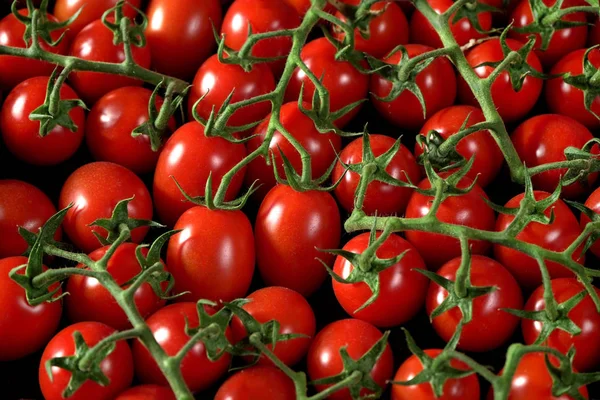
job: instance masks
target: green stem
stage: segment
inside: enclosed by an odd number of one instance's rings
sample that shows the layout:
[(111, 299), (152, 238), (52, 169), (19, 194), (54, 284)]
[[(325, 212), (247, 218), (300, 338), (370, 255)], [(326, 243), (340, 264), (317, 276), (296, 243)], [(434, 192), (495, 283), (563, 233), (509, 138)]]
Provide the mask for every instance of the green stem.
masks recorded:
[(364, 165), (361, 172), (358, 186), (357, 187), (355, 195), (354, 208), (361, 211), (363, 206), (369, 184), (373, 181), (373, 176), (377, 170), (378, 166), (374, 163), (369, 163)]
[(53, 84), (51, 93), (49, 98), (48, 111), (50, 115), (55, 115), (58, 113), (60, 104), (61, 97), (60, 94), (62, 87), (71, 71), (72, 71), (72, 65), (68, 63), (61, 72)]
[(36, 287), (40, 288), (45, 287), (54, 283), (62, 281), (68, 278), (73, 275), (77, 275), (89, 277), (93, 278), (98, 279), (99, 274), (102, 274), (102, 272), (94, 271), (89, 269), (73, 267), (74, 268), (49, 269), (37, 276), (32, 279), (32, 284)]

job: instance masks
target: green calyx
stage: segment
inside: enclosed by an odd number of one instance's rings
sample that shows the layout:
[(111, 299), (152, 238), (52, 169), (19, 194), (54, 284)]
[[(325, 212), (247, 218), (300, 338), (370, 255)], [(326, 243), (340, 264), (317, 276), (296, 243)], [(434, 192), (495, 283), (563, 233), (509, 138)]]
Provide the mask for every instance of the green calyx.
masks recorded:
[[(356, 29), (364, 39), (370, 39), (370, 24), (372, 20), (383, 14), (387, 10), (388, 4), (386, 4), (379, 10), (371, 10), (371, 6), (380, 1), (381, 0), (367, 0), (362, 2), (357, 6), (348, 4), (337, 1), (332, 3), (341, 13), (346, 18), (346, 23), (350, 29), (341, 29), (346, 32), (348, 37), (348, 32), (352, 32)], [(334, 25), (334, 29), (340, 30), (339, 25)]]
[[(103, 14), (102, 19), (103, 24), (110, 30), (112, 31), (114, 36), (113, 41), (114, 45), (122, 44), (129, 44), (138, 47), (144, 47), (146, 44), (146, 39), (144, 33), (148, 24), (148, 20), (143, 12), (125, 0), (119, 0), (115, 6), (109, 9)], [(123, 7), (126, 5), (135, 10), (141, 19), (141, 23), (137, 24), (135, 20), (132, 20), (123, 14)], [(112, 14), (114, 22), (110, 21), (109, 18)]]
[(185, 333), (191, 338), (185, 346), (186, 347), (181, 349), (176, 358), (180, 362), (186, 354), (199, 340), (203, 342), (206, 352), (207, 358), (214, 362), (221, 358), (226, 353), (231, 352), (231, 345), (226, 335), (227, 330), (233, 314), (228, 309), (223, 308), (211, 315), (206, 311), (205, 306), (217, 307), (216, 303), (205, 300), (199, 300), (196, 305), (199, 319), (199, 326), (194, 328), (190, 327), (186, 319)]
[(557, 397), (566, 395), (577, 400), (585, 400), (585, 397), (580, 393), (579, 389), (583, 386), (600, 380), (600, 373), (577, 373), (573, 371), (572, 365), (575, 354), (575, 349), (573, 346), (566, 355), (560, 358), (559, 366), (555, 366), (550, 360), (548, 352), (545, 356), (545, 361), (546, 367), (552, 378), (553, 383), (552, 388), (552, 394)]
[(33, 48), (39, 48), (38, 39), (42, 39), (46, 43), (53, 47), (57, 46), (64, 38), (67, 32), (63, 32), (58, 39), (53, 40), (51, 35), (53, 31), (64, 29), (79, 17), (81, 9), (68, 19), (61, 22), (56, 22), (48, 20), (48, 0), (42, 0), (39, 10), (35, 8), (32, 0), (26, 0), (28, 15), (22, 15), (18, 9), (18, 2), (14, 1), (11, 6), (11, 11), (17, 20), (25, 25), (25, 30), (23, 38), (24, 42)]
[(600, 118), (592, 109), (592, 105), (598, 96), (600, 96), (600, 70), (593, 65), (589, 58), (591, 51), (598, 51), (599, 45), (597, 45), (589, 48), (585, 51), (583, 59), (583, 70), (582, 74), (576, 75), (572, 75), (570, 72), (563, 75), (562, 78), (564, 82), (582, 91), (584, 95), (584, 105), (587, 111), (588, 111), (597, 118)]

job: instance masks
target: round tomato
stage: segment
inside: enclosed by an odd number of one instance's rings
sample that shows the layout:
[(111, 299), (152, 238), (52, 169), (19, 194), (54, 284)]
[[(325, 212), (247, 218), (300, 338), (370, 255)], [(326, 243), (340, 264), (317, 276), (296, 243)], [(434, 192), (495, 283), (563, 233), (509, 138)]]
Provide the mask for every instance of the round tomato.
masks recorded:
[(115, 400), (176, 400), (175, 396), (169, 387), (149, 384), (145, 385), (141, 385), (133, 387), (120, 394)]
[[(584, 205), (589, 208), (596, 213), (600, 213), (600, 187), (592, 192), (586, 201)], [(600, 257), (600, 241), (596, 241), (589, 250), (597, 257)], [(582, 231), (590, 221), (590, 220), (586, 215), (582, 213), (580, 217), (580, 224)]]
[[(30, 164), (45, 166), (58, 164), (70, 158), (77, 150), (83, 139), (85, 127), (85, 118), (83, 109), (77, 106), (69, 111), (69, 116), (77, 127), (75, 132), (59, 125), (55, 127), (44, 137), (39, 136), (40, 121), (34, 121), (30, 119), (30, 114), (44, 103), (49, 77), (41, 76), (28, 79), (18, 85), (9, 93), (2, 106), (0, 113), (0, 128), (4, 142), (9, 150), (17, 157)], [(78, 99), (77, 95), (67, 84), (61, 86), (60, 99)]]
[[(68, 26), (68, 33), (73, 36), (80, 32), (84, 27), (93, 21), (101, 18), (105, 11), (115, 6), (119, 0), (95, 0), (91, 2), (87, 0), (56, 0), (54, 10), (54, 14), (59, 21), (65, 21), (72, 17), (77, 12), (81, 9), (81, 13), (73, 23)], [(123, 8), (124, 14), (130, 18), (134, 18), (138, 13), (129, 5), (132, 5), (137, 8), (141, 8), (142, 0), (127, 0)]]
[(273, 400), (296, 400), (296, 393), (294, 384), (292, 380), (280, 370), (274, 367), (258, 365), (240, 371), (231, 376), (219, 389), (214, 400), (262, 400), (266, 399)]

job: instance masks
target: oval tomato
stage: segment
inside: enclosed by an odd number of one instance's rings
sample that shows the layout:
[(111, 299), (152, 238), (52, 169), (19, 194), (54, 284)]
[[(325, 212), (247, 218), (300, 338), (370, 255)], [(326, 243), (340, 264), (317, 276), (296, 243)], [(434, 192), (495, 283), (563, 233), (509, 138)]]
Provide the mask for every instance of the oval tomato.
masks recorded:
[(133, 387), (120, 394), (115, 400), (176, 400), (175, 396), (169, 387), (149, 384), (145, 385), (141, 385)]
[[(86, 26), (93, 21), (101, 18), (105, 11), (115, 6), (119, 0), (94, 0), (92, 3), (87, 0), (56, 0), (54, 8), (54, 14), (59, 21), (66, 21), (81, 9), (81, 13), (73, 23), (68, 26), (68, 31), (70, 35), (74, 36)], [(123, 9), (124, 14), (130, 18), (134, 18), (138, 13), (130, 6), (132, 5), (137, 8), (141, 8), (142, 0), (127, 0)]]
[(293, 381), (279, 369), (274, 367), (258, 365), (237, 372), (221, 385), (214, 399), (215, 400), (262, 400), (266, 399), (273, 400), (296, 400), (296, 393)]
[[(586, 201), (584, 205), (589, 208), (596, 213), (600, 213), (600, 187), (592, 192)], [(600, 257), (600, 241), (595, 241), (590, 250), (596, 257)], [(583, 230), (590, 220), (586, 215), (582, 213), (580, 217), (580, 222), (581, 230)]]

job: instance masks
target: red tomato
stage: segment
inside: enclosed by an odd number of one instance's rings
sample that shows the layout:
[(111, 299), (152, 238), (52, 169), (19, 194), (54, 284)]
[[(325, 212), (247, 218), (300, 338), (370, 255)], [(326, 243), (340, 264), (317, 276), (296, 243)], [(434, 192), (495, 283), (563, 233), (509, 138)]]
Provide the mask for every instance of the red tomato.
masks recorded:
[[(75, 343), (73, 333), (80, 332), (86, 344), (91, 348), (103, 339), (116, 331), (112, 327), (96, 322), (81, 322), (67, 327), (59, 332), (47, 345), (41, 358), (39, 373), (39, 381), (45, 400), (63, 400), (63, 392), (66, 388), (71, 377), (71, 372), (56, 366), (51, 367), (52, 380), (46, 370), (46, 363), (54, 358), (71, 356), (75, 354)], [(121, 392), (130, 386), (133, 378), (133, 363), (131, 351), (126, 341), (122, 340), (117, 342), (115, 349), (100, 363), (100, 369), (110, 382), (107, 386), (103, 386), (91, 380), (87, 380), (69, 399), (74, 400), (94, 399), (103, 400), (113, 399)]]
[(249, 288), (254, 270), (255, 254), (252, 227), (247, 217), (240, 211), (210, 210), (202, 206), (196, 206), (184, 212), (175, 225), (174, 230), (183, 230), (170, 239), (167, 252), (167, 264), (175, 280), (174, 293), (189, 291), (190, 293), (178, 298), (179, 301), (195, 301), (202, 299), (229, 301), (244, 296)]
[[(316, 336), (309, 350), (308, 357), (308, 374), (311, 380), (316, 380), (337, 375), (342, 372), (343, 366), (340, 350), (343, 346), (354, 360), (360, 359), (376, 342), (382, 338), (382, 333), (375, 327), (367, 322), (355, 319), (343, 319), (331, 323), (323, 328)], [(393, 371), (393, 355), (390, 347), (387, 343), (385, 350), (375, 364), (370, 374), (373, 380), (383, 389), (386, 385), (386, 381), (391, 378)], [(332, 400), (343, 400), (352, 398), (348, 389), (342, 389), (327, 397)], [(317, 391), (322, 391), (332, 385), (316, 385)], [(360, 395), (365, 396), (372, 392), (367, 389), (362, 389)]]
[[(187, 210), (195, 206), (192, 202), (187, 201), (172, 178), (173, 176), (189, 196), (193, 197), (205, 195), (206, 182), (211, 174), (213, 195), (215, 194), (220, 184), (222, 177), (246, 157), (246, 147), (242, 144), (236, 144), (219, 137), (206, 137), (202, 125), (194, 121), (182, 126), (170, 137), (160, 154), (154, 175), (153, 194), (158, 215), (161, 221), (169, 226), (173, 226), (179, 217)], [(244, 167), (235, 175), (227, 189), (225, 200), (234, 200), (242, 185), (246, 168)]]
[[(58, 125), (42, 138), (39, 134), (40, 122), (30, 120), (30, 114), (44, 103), (49, 77), (41, 76), (28, 79), (15, 87), (6, 98), (0, 112), (0, 128), (4, 142), (9, 150), (17, 157), (30, 164), (45, 166), (58, 164), (70, 158), (76, 151), (83, 140), (85, 124), (85, 118), (83, 109), (77, 106), (69, 111), (69, 115), (77, 127), (75, 132)], [(67, 84), (61, 86), (60, 99), (78, 99), (77, 95)]]
[[(406, 90), (401, 93), (397, 98), (389, 102), (383, 102), (375, 97), (385, 98), (392, 91), (392, 83), (378, 74), (373, 74), (370, 84), (370, 90), (375, 108), (385, 119), (402, 128), (413, 130), (419, 129), (425, 121), (422, 106), (414, 94)], [(425, 100), (426, 116), (430, 116), (441, 109), (452, 105), (456, 97), (456, 79), (454, 70), (451, 64), (446, 58), (441, 57), (436, 59), (417, 75), (416, 82)], [(405, 45), (409, 59), (434, 49), (429, 47), (417, 44)], [(397, 52), (383, 60), (390, 64), (398, 64), (401, 59), (401, 53)]]
[[(162, 308), (145, 321), (153, 333), (155, 338), (159, 344), (169, 356), (174, 356), (191, 339), (186, 333), (186, 327), (195, 328), (199, 327), (199, 319), (195, 303), (178, 303)], [(231, 357), (227, 352), (218, 360), (213, 362), (208, 359), (203, 341), (198, 341), (184, 358), (181, 364), (181, 373), (190, 391), (197, 392), (207, 388), (226, 373)], [(146, 348), (139, 340), (134, 340), (133, 345), (133, 356), (135, 364), (136, 375), (142, 382), (167, 385), (168, 383), (153, 357)], [(210, 314), (214, 313), (213, 309), (206, 307), (206, 311)], [(230, 331), (227, 329), (226, 335), (230, 339)]]
[[(426, 269), (425, 263), (419, 254), (410, 243), (397, 235), (391, 234), (388, 238), (376, 252), (377, 257), (381, 259), (391, 259), (407, 251), (400, 261), (379, 274), (380, 290), (378, 297), (372, 304), (358, 312), (354, 312), (372, 296), (372, 291), (365, 282), (346, 284), (332, 280), (334, 293), (339, 303), (351, 317), (361, 319), (379, 327), (391, 327), (400, 325), (412, 319), (423, 307), (429, 281), (425, 276), (419, 273), (413, 269)], [(350, 240), (342, 249), (361, 255), (369, 245), (369, 233), (363, 233)], [(336, 274), (345, 279), (350, 275), (354, 267), (350, 262), (341, 256), (337, 256), (333, 269)]]
[(262, 400), (266, 399), (273, 400), (296, 400), (296, 393), (294, 384), (292, 380), (280, 370), (274, 367), (258, 365), (240, 371), (231, 376), (219, 389), (214, 400)]
[(333, 255), (321, 252), (315, 249), (335, 249), (339, 245), (341, 233), (340, 214), (334, 199), (329, 193), (318, 191), (297, 192), (287, 185), (278, 185), (268, 193), (259, 208), (255, 226), (257, 265), (263, 279), (268, 286), (283, 286), (294, 290), (305, 296), (309, 296), (318, 289), (327, 277), (327, 272), (317, 257), (331, 266), (334, 259)]
[[(122, 200), (133, 197), (128, 206), (129, 218), (152, 220), (152, 203), (149, 192), (142, 181), (135, 174), (124, 167), (108, 162), (93, 162), (85, 165), (73, 172), (62, 187), (59, 200), (59, 208), (63, 209), (72, 203), (73, 207), (68, 211), (63, 222), (63, 228), (73, 243), (82, 251), (88, 253), (99, 248), (101, 244), (92, 232), (97, 232), (102, 235), (107, 234), (103, 228), (88, 226), (99, 218), (110, 218), (115, 206)], [(135, 243), (141, 243), (148, 230), (147, 226), (131, 230), (131, 240)]]
[[(505, 122), (514, 122), (519, 120), (529, 113), (537, 101), (541, 93), (543, 80), (528, 75), (524, 80), (521, 90), (515, 92), (507, 71), (502, 71), (491, 87), (492, 98), (500, 115)], [(498, 62), (505, 58), (500, 43), (499, 39), (492, 39), (479, 44), (470, 51), (466, 57), (478, 77), (482, 79), (487, 78), (495, 68), (491, 66), (478, 66), (487, 62)], [(472, 94), (471, 90), (463, 79), (458, 80), (458, 92), (460, 103), (467, 104), (479, 107), (479, 104)], [(538, 71), (542, 72), (541, 64), (537, 56), (531, 51), (526, 60), (529, 65)], [(509, 48), (516, 51), (524, 45), (514, 39), (507, 39), (506, 42)]]
[[(316, 128), (312, 119), (300, 111), (296, 102), (291, 102), (283, 105), (280, 110), (280, 120), (283, 126), (308, 152), (311, 156), (311, 170), (313, 179), (322, 176), (336, 159), (336, 154), (341, 150), (341, 137), (332, 132), (325, 134), (320, 133)], [(247, 186), (258, 180), (261, 185), (256, 193), (257, 199), (262, 199), (276, 183), (272, 164), (267, 165), (264, 158), (260, 156), (249, 163), (245, 179)], [(278, 173), (280, 177), (284, 177), (283, 163), (280, 151), (288, 158), (297, 173), (302, 174), (301, 156), (293, 146), (279, 131), (275, 132), (269, 144), (269, 156), (274, 155)], [(248, 141), (247, 146), (248, 153), (254, 152), (263, 142), (267, 132), (269, 116), (255, 130), (254, 135), (259, 135)], [(304, 103), (304, 107), (309, 107), (308, 103)]]
[[(304, 16), (311, 5), (311, 0), (285, 0), (285, 2), (289, 4), (296, 9), (297, 13), (301, 16)], [(335, 8), (331, 3), (327, 3), (324, 8), (325, 11), (331, 14), (335, 12)], [(342, 0), (342, 2), (346, 2), (349, 0)]]
[[(584, 205), (589, 208), (596, 213), (600, 213), (600, 187), (592, 192), (586, 201)], [(596, 241), (590, 249), (592, 253), (598, 257), (600, 257), (600, 241)], [(580, 224), (582, 231), (587, 224), (591, 221), (586, 215), (582, 213), (580, 217)]]
[[(588, 141), (593, 139), (593, 135), (586, 127), (569, 117), (556, 114), (546, 114), (532, 117), (518, 126), (510, 137), (520, 158), (529, 168), (553, 162), (567, 161), (564, 152), (567, 147), (582, 148)], [(549, 192), (553, 192), (560, 180), (568, 171), (564, 169), (556, 169), (531, 176), (534, 188)], [(589, 186), (582, 182), (576, 182), (562, 188), (561, 196), (567, 198), (575, 198), (589, 191)], [(590, 186), (598, 179), (598, 173), (588, 175), (587, 181)], [(600, 149), (598, 145), (593, 145), (592, 154), (600, 154)]]
[(115, 400), (175, 400), (175, 396), (169, 387), (149, 384), (145, 385), (141, 385), (133, 387), (120, 394)]
[[(40, 190), (34, 186), (22, 181), (14, 180), (0, 180), (0, 238), (0, 258), (22, 255), (27, 249), (27, 244), (18, 231), (18, 227), (21, 226), (37, 234), (39, 229), (48, 219), (56, 213), (56, 209), (50, 199)], [(58, 229), (54, 237), (57, 241), (61, 239), (62, 235), (61, 229)]]
[[(115, 6), (119, 0), (94, 0), (92, 3), (87, 0), (57, 0), (55, 4), (54, 14), (59, 21), (64, 21), (70, 18), (78, 11), (82, 8), (82, 12), (74, 22), (68, 26), (69, 34), (74, 36), (86, 26), (93, 21), (101, 18), (105, 11)], [(129, 5), (132, 5), (137, 8), (141, 8), (142, 0), (127, 0), (126, 4), (123, 8), (124, 14), (130, 18), (134, 18), (138, 13)]]
[[(463, 195), (449, 197), (443, 201), (435, 216), (442, 222), (484, 230), (493, 231), (495, 220), (494, 212), (483, 200), (488, 197), (481, 187), (476, 184), (471, 191)], [(451, 237), (433, 233), (414, 231), (406, 231), (406, 238), (417, 250), (421, 255), (430, 269), (436, 270), (443, 264), (461, 255), (459, 240)], [(409, 201), (406, 212), (406, 218), (420, 218), (425, 216), (431, 208), (433, 196), (424, 195), (415, 191)], [(491, 246), (489, 242), (474, 240), (469, 240), (472, 254), (486, 254)], [(472, 184), (472, 180), (465, 176), (457, 186), (461, 189), (466, 189)], [(430, 189), (431, 185), (428, 179), (424, 179), (418, 186), (422, 189)]]
[[(246, 297), (251, 301), (241, 307), (260, 323), (265, 323), (272, 320), (277, 320), (280, 324), (279, 334), (301, 334), (307, 337), (278, 342), (273, 350), (271, 345), (267, 345), (281, 361), (290, 366), (297, 364), (306, 354), (316, 330), (316, 322), (314, 312), (304, 297), (296, 291), (282, 287), (272, 286), (257, 290)], [(231, 324), (234, 342), (237, 342), (247, 337), (247, 331), (239, 318), (234, 317)], [(272, 365), (271, 361), (263, 355), (258, 362), (265, 365)]]
[[(531, 222), (515, 237), (520, 241), (532, 243), (552, 251), (563, 251), (578, 237), (581, 232), (577, 219), (566, 204), (560, 198), (550, 207), (546, 208), (545, 215), (549, 217), (553, 209), (554, 219), (552, 224), (546, 225), (536, 222)], [(536, 260), (516, 250), (494, 244), (494, 257), (508, 269), (524, 289), (532, 289), (540, 285), (542, 281), (539, 266)], [(558, 263), (546, 261), (546, 265), (551, 278), (568, 277), (574, 276), (572, 272)], [(496, 231), (502, 231), (515, 219), (513, 215), (499, 214), (496, 224)], [(525, 195), (519, 194), (511, 199), (505, 206), (511, 208), (518, 207)], [(547, 198), (551, 194), (541, 191), (535, 191), (534, 196), (537, 201)], [(586, 256), (579, 251), (574, 254), (573, 259), (582, 264)]]
[[(480, 400), (480, 389), (476, 373), (466, 377), (459, 379), (449, 379), (445, 381), (443, 388), (443, 395), (436, 400)], [(430, 383), (423, 383), (409, 386), (399, 385), (392, 385), (391, 400), (431, 400), (436, 398)], [(393, 379), (395, 381), (407, 381), (412, 379), (419, 374), (423, 370), (423, 366), (416, 356), (412, 355), (401, 365)], [(468, 365), (453, 358), (450, 363), (451, 367), (461, 370), (469, 370)], [(441, 354), (442, 350), (436, 349), (423, 350), (429, 357), (436, 358)]]
[[(368, 215), (390, 215), (403, 214), (413, 189), (394, 186), (378, 181), (372, 181), (367, 188), (362, 210)], [(413, 155), (405, 146), (402, 145), (385, 170), (392, 178), (406, 182), (408, 176), (411, 182), (418, 182), (421, 178), (421, 172)], [(339, 185), (335, 188), (334, 192), (337, 199), (346, 211), (351, 212), (354, 208), (354, 201), (355, 193), (359, 183), (360, 175), (351, 171), (347, 171)], [(339, 156), (340, 161), (348, 165), (362, 163), (363, 138), (359, 137), (346, 146)], [(396, 141), (392, 138), (384, 135), (369, 134), (371, 149), (375, 157), (382, 155), (392, 147)], [(330, 179), (336, 183), (344, 173), (345, 169), (339, 161), (335, 166)]]
[(216, 44), (213, 33), (213, 28), (219, 31), (222, 19), (221, 5), (219, 0), (207, 0), (188, 2), (174, 2), (171, 0), (151, 0), (146, 11), (148, 18), (148, 26), (145, 33), (152, 56), (153, 68), (162, 73), (184, 79), (190, 79), (198, 68), (214, 51)]
[[(477, 177), (477, 183), (484, 188), (497, 176), (504, 161), (503, 155), (494, 139), (489, 131), (479, 131), (468, 136), (459, 141), (455, 150), (467, 160), (475, 157), (473, 165), (467, 174), (472, 180)], [(430, 130), (436, 130), (445, 140), (457, 133), (461, 128), (464, 122), (467, 121), (466, 128), (486, 120), (480, 109), (475, 107), (456, 105), (441, 110), (428, 119), (420, 131), (421, 135), (426, 136)], [(415, 156), (423, 154), (423, 147), (415, 144)]]

